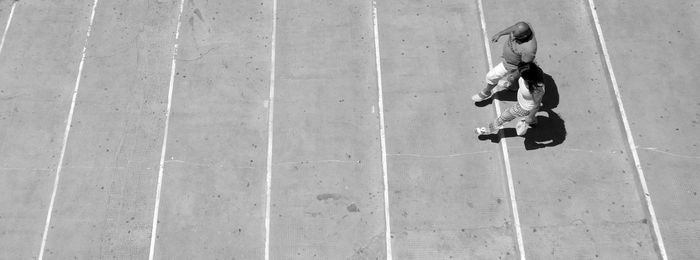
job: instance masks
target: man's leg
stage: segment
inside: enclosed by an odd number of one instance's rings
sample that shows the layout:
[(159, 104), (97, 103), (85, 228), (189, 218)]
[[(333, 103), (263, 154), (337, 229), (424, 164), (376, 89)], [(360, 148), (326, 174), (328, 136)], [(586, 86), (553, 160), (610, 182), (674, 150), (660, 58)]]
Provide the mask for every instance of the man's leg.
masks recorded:
[(490, 70), (487, 74), (485, 79), (486, 85), (480, 92), (472, 96), (472, 100), (476, 102), (480, 102), (485, 100), (491, 97), (493, 93), (493, 90), (497, 85), (500, 79), (504, 77), (508, 72), (503, 63), (503, 61)]

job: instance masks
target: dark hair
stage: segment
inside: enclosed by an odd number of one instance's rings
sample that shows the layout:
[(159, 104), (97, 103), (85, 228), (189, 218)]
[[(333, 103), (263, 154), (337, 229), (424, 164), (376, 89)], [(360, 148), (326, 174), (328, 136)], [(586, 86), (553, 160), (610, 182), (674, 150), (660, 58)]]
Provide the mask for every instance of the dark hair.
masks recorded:
[(527, 63), (520, 65), (518, 68), (520, 75), (524, 80), (534, 82), (541, 82), (543, 81), (542, 70), (534, 63)]

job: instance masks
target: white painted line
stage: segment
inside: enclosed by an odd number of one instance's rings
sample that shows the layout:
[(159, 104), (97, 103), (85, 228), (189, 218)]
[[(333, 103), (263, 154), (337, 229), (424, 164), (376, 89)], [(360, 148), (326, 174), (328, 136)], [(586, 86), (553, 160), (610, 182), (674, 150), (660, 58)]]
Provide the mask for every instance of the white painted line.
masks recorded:
[[(513, 218), (517, 241), (520, 259), (524, 260), (526, 259), (524, 250), (524, 246), (516, 199), (513, 179), (510, 165), (509, 156), (506, 140), (502, 135), (500, 139), (506, 173)], [(486, 51), (489, 69), (493, 67), (488, 34), (487, 34), (484, 14), (482, 0), (477, 0), (478, 5), (484, 44)], [(497, 117), (501, 114), (500, 102), (495, 99), (493, 101)]]
[(57, 168), (51, 197), (48, 210), (39, 253), (39, 260), (43, 259), (49, 229), (54, 205), (60, 178), (60, 174), (63, 166), (69, 133), (71, 128), (78, 93), (86, 56), (88, 42), (92, 29), (96, 7), (98, 3), (98, 0), (94, 0), (91, 14), (81, 55), (81, 61), (80, 61), (72, 98), (63, 138), (62, 147)]
[(5, 42), (6, 36), (10, 26), (13, 16), (17, 1), (13, 0), (10, 12), (2, 37), (0, 41), (0, 54), (2, 53), (3, 47)]
[(626, 135), (630, 150), (632, 154), (640, 183), (643, 191), (646, 206), (651, 219), (651, 224), (654, 231), (654, 237), (658, 247), (661, 258), (665, 260), (668, 259), (657, 219), (651, 199), (650, 193), (648, 189), (643, 171), (631, 130), (626, 114), (620, 92), (613, 70), (611, 62), (604, 38), (601, 25), (597, 14), (596, 7), (593, 0), (588, 0), (590, 10), (593, 17), (600, 44), (602, 49), (606, 65), (608, 72), (616, 98), (618, 107), (625, 130)]
[(172, 53), (171, 70), (168, 93), (168, 98), (164, 131), (158, 176), (155, 202), (151, 236), (149, 254), (149, 260), (154, 259), (155, 248), (155, 244), (157, 236), (157, 230), (159, 211), (161, 196), (165, 159), (169, 128), (169, 122), (171, 114), (172, 98), (176, 69), (176, 58), (178, 53), (179, 43), (179, 35), (181, 24), (181, 18), (184, 7), (184, 0), (181, 0), (179, 8), (174, 44)]
[(386, 260), (392, 260), (393, 256), (392, 254), (391, 231), (389, 193), (388, 170), (387, 163), (386, 140), (383, 100), (382, 76), (381, 69), (380, 47), (379, 42), (378, 20), (377, 7), (376, 1), (372, 0), (373, 16), (374, 37), (375, 53), (375, 58), (377, 73), (378, 99), (378, 108), (380, 120), (380, 137), (382, 157), (382, 165), (384, 188), (384, 201), (385, 223), (385, 234), (386, 256)]
[(274, 103), (275, 86), (276, 46), (277, 14), (277, 0), (273, 0), (272, 26), (271, 39), (271, 52), (270, 56), (271, 64), (270, 73), (268, 113), (268, 141), (266, 183), (266, 197), (265, 220), (265, 244), (264, 259), (269, 260), (270, 254), (270, 233), (271, 197), (272, 165), (273, 143), (273, 133)]

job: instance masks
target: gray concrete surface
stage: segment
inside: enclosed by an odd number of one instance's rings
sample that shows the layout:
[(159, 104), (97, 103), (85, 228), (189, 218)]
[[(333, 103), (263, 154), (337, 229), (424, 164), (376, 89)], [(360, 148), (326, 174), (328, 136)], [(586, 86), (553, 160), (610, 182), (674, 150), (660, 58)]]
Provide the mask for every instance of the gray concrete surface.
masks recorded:
[(264, 231), (266, 175), (268, 110), (266, 106), (269, 95), (270, 53), (269, 37), (272, 29), (272, 5), (267, 2), (222, 1), (187, 1), (183, 12), (180, 45), (172, 104), (172, 114), (169, 133), (156, 250), (156, 259), (196, 259), (205, 256), (210, 259), (263, 259), (265, 235)]
[(6, 0), (1, 2), (0, 3), (0, 33), (4, 32), (4, 30), (10, 17), (11, 11), (14, 1), (10, 1)]
[[(542, 129), (542, 135), (553, 137), (565, 133), (565, 139), (561, 145), (540, 148), (526, 141), (530, 136), (514, 139), (509, 145), (521, 216), (526, 255), (532, 259), (574, 259), (591, 258), (614, 259), (655, 259), (656, 255), (645, 213), (637, 188), (633, 160), (629, 152), (613, 95), (601, 57), (594, 25), (588, 11), (586, 1), (572, 1), (498, 2), (488, 1), (485, 5), (488, 29), (493, 33), (514, 23), (512, 16), (498, 14), (517, 14), (517, 18), (530, 22), (534, 28), (538, 41), (537, 61), (546, 73), (550, 74), (561, 98), (558, 106), (552, 110), (562, 120), (547, 129)], [(543, 123), (554, 123), (552, 115), (544, 112), (543, 117), (549, 116), (549, 122), (544, 117)], [(493, 53), (501, 53), (502, 44), (492, 47)], [(538, 128), (530, 131), (530, 135), (538, 135)]]
[(700, 177), (698, 172), (700, 153), (698, 123), (700, 119), (700, 91), (696, 85), (700, 80), (697, 71), (700, 67), (700, 56), (695, 50), (700, 40), (700, 18), (700, 3), (693, 1), (670, 1), (661, 3), (648, 1), (600, 1), (598, 10), (623, 100), (638, 149), (642, 165), (659, 219), (662, 234), (670, 259), (691, 259), (700, 257), (700, 217)]
[(317, 1), (301, 0), (297, 1), (280, 1), (278, 6), (277, 57), (277, 80), (276, 84), (272, 185), (271, 238), (270, 253), (271, 259), (383, 259), (385, 251), (384, 240), (384, 212), (377, 101), (376, 75), (370, 1)]
[(46, 246), (46, 257), (51, 259), (138, 258), (142, 259), (148, 256), (156, 184), (162, 140), (170, 70), (171, 52), (177, 16), (177, 5), (169, 2), (158, 3), (101, 1), (97, 6), (92, 34), (89, 39), (87, 56), (82, 76), (64, 162)]
[[(377, 2), (385, 109), (393, 259), (516, 259), (518, 250), (500, 146), (493, 140), (474, 137), (472, 129), (494, 118), (493, 106), (477, 107), (468, 99), (482, 84), (487, 65), (476, 1), (384, 1)], [(279, 1), (271, 204), (270, 259), (385, 259), (385, 226), (374, 43), (371, 1), (293, 1)], [(540, 114), (540, 126), (523, 138), (505, 129), (527, 257), (531, 259), (658, 259), (651, 227), (594, 26), (586, 1), (532, 1), (526, 2), (484, 1), (488, 36), (520, 19), (532, 22), (539, 41), (538, 61), (550, 77), (545, 105), (552, 109)], [(265, 204), (272, 0), (255, 2), (186, 0), (182, 23), (155, 253), (157, 259), (225, 258), (262, 259), (265, 248)], [(97, 10), (47, 242), (46, 259), (147, 258), (163, 134), (178, 0), (140, 1), (100, 1)], [(673, 1), (665, 4), (616, 0), (597, 3), (601, 22), (666, 245), (671, 260), (697, 258), (698, 226), (697, 130), (697, 70), (698, 6), (691, 1)], [(20, 0), (0, 60), (0, 259), (37, 258), (51, 193), (92, 1), (56, 1)], [(6, 23), (10, 1), (0, 1), (0, 26)], [(503, 39), (491, 49), (497, 63)], [(512, 96), (502, 95), (504, 109), (512, 103)], [(638, 24), (651, 24), (642, 31)]]
[[(17, 7), (0, 58), (0, 159), (0, 234), (0, 259), (29, 259), (38, 255), (58, 159), (61, 149), (67, 114), (75, 81), (86, 29), (85, 17), (91, 10), (85, 5), (76, 5), (74, 1), (26, 1)], [(2, 1), (2, 29), (4, 30), (10, 5), (9, 1)]]
[(494, 118), (494, 110), (490, 107), (475, 107), (469, 97), (482, 87), (487, 67), (476, 2), (448, 1), (437, 3), (427, 2), (383, 1), (378, 4), (387, 134), (387, 149), (389, 166), (393, 245), (395, 259), (463, 259), (471, 257), (487, 259), (513, 259), (517, 251), (499, 145), (478, 140), (473, 133), (473, 128)]

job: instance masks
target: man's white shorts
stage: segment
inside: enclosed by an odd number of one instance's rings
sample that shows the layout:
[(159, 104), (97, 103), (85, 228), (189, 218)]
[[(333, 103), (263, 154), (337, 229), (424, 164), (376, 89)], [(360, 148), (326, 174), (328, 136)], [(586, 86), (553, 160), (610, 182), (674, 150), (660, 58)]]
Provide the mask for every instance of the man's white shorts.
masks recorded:
[(490, 85), (496, 85), (501, 88), (505, 88), (509, 87), (511, 83), (507, 76), (505, 76), (509, 74), (509, 72), (505, 67), (502, 61), (499, 64), (494, 67), (487, 73), (486, 77), (485, 82)]

